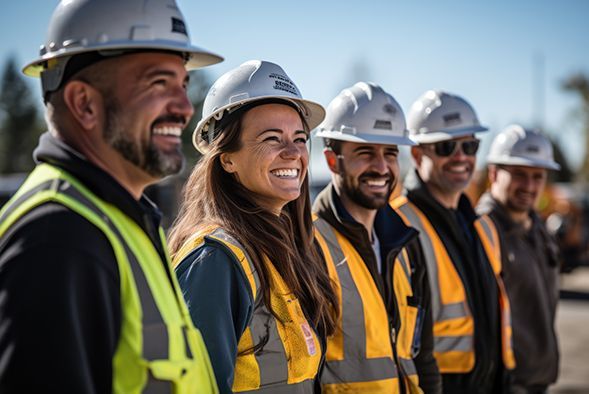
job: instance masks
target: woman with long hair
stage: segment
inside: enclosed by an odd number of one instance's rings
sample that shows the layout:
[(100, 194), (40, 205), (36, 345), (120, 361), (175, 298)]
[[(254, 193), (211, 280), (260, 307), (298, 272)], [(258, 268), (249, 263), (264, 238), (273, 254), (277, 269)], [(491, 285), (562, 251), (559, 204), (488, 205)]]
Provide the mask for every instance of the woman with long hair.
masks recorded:
[(307, 171), (308, 155), (306, 144), (310, 130), (321, 122), (325, 114), (322, 106), (302, 98), (297, 87), (277, 64), (261, 61), (249, 61), (219, 78), (211, 88), (204, 102), (203, 117), (193, 134), (194, 144), (204, 155), (194, 169), (186, 185), (179, 215), (170, 233), (170, 247), (178, 278), (194, 322), (203, 334), (221, 392), (258, 391), (288, 393), (312, 393), (318, 389), (315, 379), (323, 359), (325, 340), (335, 329), (337, 299), (321, 258), (314, 246)]

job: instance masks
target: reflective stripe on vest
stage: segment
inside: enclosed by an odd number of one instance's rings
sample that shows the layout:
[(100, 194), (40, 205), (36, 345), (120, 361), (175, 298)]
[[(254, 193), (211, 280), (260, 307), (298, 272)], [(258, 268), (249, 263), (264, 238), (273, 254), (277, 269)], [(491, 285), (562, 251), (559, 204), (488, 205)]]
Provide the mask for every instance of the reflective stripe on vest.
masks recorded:
[(501, 250), (499, 238), (496, 228), (491, 218), (487, 215), (483, 215), (475, 223), (475, 227), (483, 244), (485, 250), (492, 265), (499, 288), (500, 298), (501, 323), (502, 333), (502, 347), (503, 361), (507, 369), (511, 369), (515, 368), (515, 357), (513, 351), (513, 341), (512, 334), (511, 315), (509, 299), (501, 275), (502, 266), (501, 259)]
[[(234, 373), (233, 391), (243, 393), (255, 392), (282, 393), (313, 393), (314, 381), (319, 365), (321, 354), (319, 341), (304, 317), (298, 301), (287, 288), (279, 274), (267, 259), (266, 263), (274, 285), (271, 291), (272, 303), (278, 307), (275, 312), (282, 314), (280, 323), (262, 302), (259, 276), (251, 259), (242, 245), (222, 228), (211, 228), (198, 234), (183, 245), (174, 259), (176, 265), (195, 249), (201, 246), (207, 240), (222, 244), (234, 258), (247, 279), (254, 309), (250, 322), (239, 340), (238, 351)], [(309, 327), (308, 337), (301, 336), (302, 323)], [(264, 343), (261, 349), (252, 352), (254, 346)], [(308, 354), (309, 346), (316, 350), (313, 355)], [(288, 309), (288, 316), (284, 316), (284, 309)], [(291, 341), (285, 346), (285, 340)]]
[[(465, 373), (471, 371), (474, 366), (475, 359), (474, 348), (474, 321), (467, 302), (465, 290), (461, 279), (441, 240), (432, 225), (422, 212), (403, 196), (395, 199), (391, 205), (400, 215), (407, 224), (414, 227), (420, 231), (419, 238), (426, 260), (432, 295), (432, 304), (434, 324), (434, 352), (441, 373)], [(500, 301), (502, 326), (503, 357), (505, 366), (511, 369), (514, 364), (511, 347), (511, 328), (509, 320), (504, 317), (509, 316), (509, 306), (499, 275), (500, 267), (497, 263), (497, 256), (496, 251), (499, 245), (494, 228), (487, 228), (486, 232), (479, 221), (475, 221), (475, 227), (496, 277), (500, 293)]]
[[(338, 331), (333, 337), (328, 339), (326, 366), (320, 378), (325, 392), (337, 392), (341, 390), (365, 391), (386, 393), (399, 392), (398, 372), (393, 356), (391, 334), (388, 315), (380, 294), (364, 263), (345, 237), (341, 236), (324, 219), (316, 218), (314, 224), (316, 231), (316, 238), (323, 251), (331, 278), (337, 285), (341, 311), (341, 317), (338, 323)], [(415, 366), (412, 359), (400, 358), (401, 367), (407, 375), (415, 375), (414, 380), (417, 381)], [(376, 342), (384, 354), (379, 357), (369, 357), (367, 346)], [(397, 261), (405, 281), (410, 281), (410, 268)], [(374, 323), (378, 315), (382, 320), (381, 324)], [(368, 305), (373, 305), (366, 316), (365, 310)], [(404, 354), (411, 354), (410, 349)], [(343, 248), (348, 251), (347, 257)], [(402, 317), (401, 325), (405, 324)], [(403, 310), (398, 315), (403, 316)]]
[[(0, 237), (8, 228), (29, 211), (46, 202), (53, 202), (63, 205), (85, 218), (103, 232), (112, 245), (118, 264), (121, 287), (121, 303), (123, 315), (120, 339), (113, 360), (113, 392), (118, 393), (161, 393), (186, 392), (195, 387), (202, 387), (202, 392), (210, 393), (217, 392), (211, 367), (199, 333), (195, 331), (189, 320), (185, 324), (178, 324), (181, 320), (189, 317), (177, 290), (172, 287), (164, 288), (160, 284), (157, 290), (151, 286), (146, 269), (165, 270), (168, 264), (157, 257), (157, 268), (151, 261), (139, 260), (131, 247), (147, 238), (143, 232), (135, 234), (128, 229), (122, 230), (118, 224), (123, 213), (115, 213), (116, 208), (110, 208), (65, 172), (43, 163), (37, 167), (14, 197), (0, 213)], [(168, 319), (174, 314), (175, 324), (169, 325), (158, 307), (158, 301), (164, 307), (177, 309), (173, 311), (166, 310)], [(184, 381), (183, 374), (199, 381), (195, 383)], [(155, 254), (152, 243), (148, 240), (146, 248), (151, 248)], [(170, 328), (179, 338), (170, 337)], [(130, 239), (134, 234), (138, 239)], [(132, 319), (141, 317), (137, 322)], [(170, 348), (169, 343), (176, 344)]]

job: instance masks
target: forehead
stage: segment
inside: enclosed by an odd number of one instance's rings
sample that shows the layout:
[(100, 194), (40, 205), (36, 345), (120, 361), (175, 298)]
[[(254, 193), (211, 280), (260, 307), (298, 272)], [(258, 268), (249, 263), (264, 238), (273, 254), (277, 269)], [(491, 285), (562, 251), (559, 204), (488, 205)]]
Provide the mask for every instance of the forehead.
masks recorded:
[(376, 151), (383, 150), (383, 151), (390, 150), (398, 150), (398, 146), (391, 144), (380, 144), (360, 143), (345, 141), (341, 141), (342, 151), (352, 152), (359, 149), (366, 150)]
[(286, 131), (289, 129), (304, 130), (303, 123), (300, 115), (295, 109), (288, 105), (277, 103), (259, 105), (249, 110), (243, 115), (242, 122), (243, 128), (254, 128), (259, 129), (272, 128), (276, 128), (281, 130)]
[(547, 175), (547, 170), (542, 168), (526, 166), (504, 165), (499, 168), (512, 174), (525, 175), (531, 176), (538, 175)]
[[(176, 74), (179, 78), (184, 78), (187, 74), (184, 64), (183, 58), (178, 54), (162, 52), (143, 52), (124, 55), (118, 58), (112, 59), (117, 64), (113, 64), (121, 76), (128, 78), (132, 75), (138, 78), (144, 77), (145, 75), (159, 70)], [(130, 74), (124, 75), (127, 73), (134, 73)]]

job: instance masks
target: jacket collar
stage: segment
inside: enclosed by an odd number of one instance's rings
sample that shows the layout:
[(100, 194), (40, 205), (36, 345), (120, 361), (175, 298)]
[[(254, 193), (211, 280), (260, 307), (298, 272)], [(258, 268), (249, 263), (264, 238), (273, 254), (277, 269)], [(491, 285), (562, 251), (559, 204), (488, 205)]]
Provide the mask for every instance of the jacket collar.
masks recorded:
[(468, 197), (463, 193), (460, 195), (458, 205), (456, 210), (449, 209), (440, 204), (430, 193), (425, 183), (420, 177), (415, 169), (407, 174), (404, 184), (405, 192), (409, 200), (413, 202), (423, 210), (435, 212), (443, 217), (449, 215), (454, 211), (460, 212), (460, 213), (468, 223), (473, 223), (478, 217)]
[(159, 227), (161, 219), (161, 212), (144, 194), (138, 201), (110, 175), (90, 162), (81, 154), (61, 140), (46, 132), (40, 136), (39, 144), (32, 155), (37, 163), (47, 163), (66, 171), (80, 181), (97, 196), (103, 200), (115, 206), (139, 224), (144, 230), (148, 230), (148, 234), (155, 236), (155, 230)]
[[(313, 206), (313, 211), (320, 217), (326, 221), (355, 245), (364, 244), (369, 241), (368, 233), (362, 224), (358, 223), (345, 208), (331, 181), (326, 188), (318, 195)], [(381, 245), (381, 249), (387, 251), (400, 248), (404, 246), (416, 236), (418, 232), (414, 229), (407, 226), (396, 212), (388, 205), (378, 210), (375, 220), (374, 229)]]

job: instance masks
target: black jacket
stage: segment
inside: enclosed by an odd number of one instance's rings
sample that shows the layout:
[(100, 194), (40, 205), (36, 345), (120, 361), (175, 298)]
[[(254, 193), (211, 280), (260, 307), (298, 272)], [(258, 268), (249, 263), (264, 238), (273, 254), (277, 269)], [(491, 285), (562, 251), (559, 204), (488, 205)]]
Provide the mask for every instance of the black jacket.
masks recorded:
[[(110, 393), (112, 389), (112, 361), (119, 339), (121, 324), (121, 309), (118, 266), (113, 250), (104, 233), (84, 218), (57, 203), (46, 203), (33, 209), (17, 221), (0, 239), (0, 361), (0, 393)], [(136, 222), (150, 237), (165, 262), (157, 230), (161, 214), (145, 197), (137, 201), (109, 175), (87, 161), (78, 153), (59, 140), (45, 132), (34, 154), (36, 162), (45, 162), (64, 169), (80, 181), (100, 198), (118, 207)]]
[(501, 240), (502, 276), (510, 301), (512, 316), (513, 339), (516, 367), (513, 374), (515, 383), (527, 387), (545, 388), (556, 381), (558, 374), (559, 353), (554, 324), (558, 297), (558, 287), (560, 258), (558, 248), (555, 241), (549, 234), (537, 214), (533, 211), (529, 213), (532, 225), (528, 231), (512, 220), (503, 206), (487, 192), (479, 200), (476, 211), (482, 214), (488, 214), (496, 225)]
[[(407, 227), (395, 211), (388, 205), (378, 210), (374, 225), (374, 229), (380, 243), (382, 264), (383, 262), (382, 275), (378, 271), (376, 258), (368, 233), (362, 224), (356, 222), (344, 207), (331, 182), (317, 197), (314, 203), (313, 211), (349, 240), (359, 254), (366, 265), (383, 299), (389, 314), (389, 319), (398, 332), (400, 324), (397, 305), (393, 285), (393, 275), (394, 261), (401, 249), (417, 237), (417, 230)], [(420, 380), (420, 385), (427, 394), (441, 392), (441, 381), (439, 371), (433, 355), (433, 328), (430, 304), (431, 299), (425, 264), (422, 255), (418, 256), (414, 255), (410, 260), (412, 267), (412, 284), (415, 301), (424, 309), (424, 316), (420, 352), (414, 360)]]
[[(477, 216), (469, 200), (465, 195), (461, 195), (457, 209), (447, 209), (434, 199), (417, 173), (413, 171), (408, 174), (405, 181), (405, 193), (409, 201), (422, 211), (435, 228), (463, 282), (467, 299), (475, 324), (474, 340), (475, 344), (475, 366), (469, 374), (442, 374), (444, 393), (452, 394), (467, 393), (501, 393), (507, 391), (508, 377), (503, 365), (501, 350), (501, 328), (499, 302), (499, 292), (493, 271), (474, 226)], [(409, 250), (411, 255), (419, 246), (413, 245)]]

